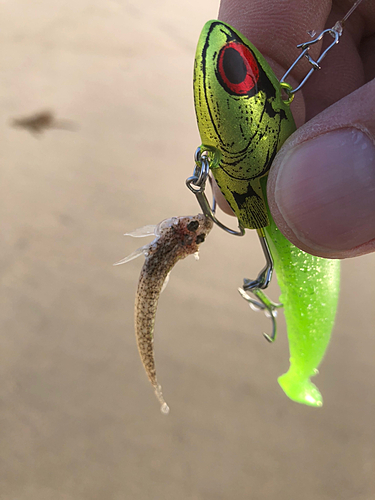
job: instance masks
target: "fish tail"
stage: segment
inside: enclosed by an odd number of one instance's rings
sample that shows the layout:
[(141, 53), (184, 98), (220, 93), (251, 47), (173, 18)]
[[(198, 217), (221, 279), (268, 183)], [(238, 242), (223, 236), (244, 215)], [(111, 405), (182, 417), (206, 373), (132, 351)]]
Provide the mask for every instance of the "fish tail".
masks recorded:
[(290, 369), (289, 371), (278, 378), (278, 383), (289, 398), (299, 403), (300, 403), (315, 407), (321, 407), (323, 404), (323, 398), (318, 388), (311, 382), (309, 377), (296, 377), (296, 374)]

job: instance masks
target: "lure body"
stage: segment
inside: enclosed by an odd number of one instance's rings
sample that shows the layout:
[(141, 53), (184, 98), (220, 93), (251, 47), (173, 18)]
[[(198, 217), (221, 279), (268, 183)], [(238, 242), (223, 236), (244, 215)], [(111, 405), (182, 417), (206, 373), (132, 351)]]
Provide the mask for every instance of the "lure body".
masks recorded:
[(314, 406), (322, 406), (322, 398), (317, 388), (310, 381), (310, 377), (316, 373), (328, 345), (336, 311), (339, 286), (339, 262), (312, 256), (298, 249), (285, 238), (273, 222), (266, 200), (266, 183), (268, 171), (277, 152), (285, 140), (296, 128), (288, 104), (282, 100), (280, 84), (265, 60), (259, 52), (247, 39), (234, 29), (220, 21), (210, 21), (204, 26), (197, 48), (194, 78), (194, 91), (197, 120), (202, 142), (202, 150), (207, 150), (211, 157), (212, 172), (223, 194), (244, 228), (264, 228), (274, 261), (275, 269), (282, 293), (281, 300), (284, 305), (287, 323), (291, 365), (288, 373), (279, 378), (279, 382), (285, 393), (295, 401)]
[(230, 26), (218, 21), (209, 21), (204, 27), (197, 46), (194, 74), (194, 95), (197, 120), (203, 146), (201, 151), (208, 150), (213, 155), (212, 172), (216, 181), (243, 228), (262, 228), (269, 224), (266, 206), (260, 180), (267, 175), (276, 153), (284, 141), (295, 129), (294, 121), (288, 104), (283, 101), (279, 82), (266, 61), (255, 47), (244, 37)]
[(149, 226), (128, 234), (137, 237), (155, 234), (156, 238), (149, 244), (142, 247), (117, 264), (123, 264), (143, 254), (146, 258), (140, 274), (135, 301), (135, 331), (138, 349), (147, 375), (161, 404), (162, 413), (168, 413), (169, 409), (163, 398), (161, 390), (157, 380), (154, 356), (153, 337), (155, 318), (160, 294), (168, 279), (169, 274), (176, 263), (189, 255), (197, 253), (200, 245), (212, 228), (213, 222), (200, 213), (196, 216), (176, 217), (162, 221), (158, 226)]
[(265, 230), (267, 240), (272, 253), (279, 286), (281, 291), (280, 301), (284, 306), (284, 310), (288, 331), (290, 358), (290, 367), (287, 373), (278, 378), (278, 382), (286, 394), (294, 401), (316, 407), (322, 406), (323, 402), (321, 394), (315, 385), (310, 381), (310, 377), (317, 375), (317, 368), (321, 362), (328, 346), (337, 308), (340, 283), (340, 261), (313, 256), (299, 249), (287, 240), (275, 225), (274, 221), (270, 218), (270, 224)]

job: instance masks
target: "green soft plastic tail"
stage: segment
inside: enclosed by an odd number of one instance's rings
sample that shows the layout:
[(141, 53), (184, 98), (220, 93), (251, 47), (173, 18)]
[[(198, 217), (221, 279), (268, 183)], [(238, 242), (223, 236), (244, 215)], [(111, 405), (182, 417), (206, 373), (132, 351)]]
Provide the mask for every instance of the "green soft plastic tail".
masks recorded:
[(311, 382), (309, 378), (299, 379), (289, 371), (278, 378), (278, 383), (289, 398), (299, 403), (300, 403), (315, 407), (321, 407), (323, 404), (323, 399), (321, 394), (317, 387)]

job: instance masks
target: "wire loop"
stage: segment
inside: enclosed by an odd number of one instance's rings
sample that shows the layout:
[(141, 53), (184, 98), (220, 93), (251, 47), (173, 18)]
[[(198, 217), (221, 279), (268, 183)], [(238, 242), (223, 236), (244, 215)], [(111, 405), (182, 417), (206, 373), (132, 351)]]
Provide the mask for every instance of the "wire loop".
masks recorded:
[(245, 234), (245, 230), (239, 223), (238, 230), (233, 230), (222, 223), (215, 217), (216, 201), (214, 197), (213, 201), (213, 207), (211, 208), (208, 200), (205, 194), (205, 187), (207, 179), (209, 179), (210, 161), (209, 153), (205, 151), (202, 152), (201, 147), (198, 147), (195, 153), (195, 166), (193, 175), (186, 180), (187, 187), (194, 193), (201, 208), (205, 216), (209, 218), (222, 229), (230, 234), (237, 236), (242, 236)]
[[(289, 98), (288, 103), (292, 100), (294, 94), (299, 91), (310, 77), (314, 71), (321, 69), (320, 63), (331, 49), (338, 43), (343, 32), (344, 25), (349, 17), (362, 1), (363, 0), (356, 0), (352, 6), (343, 18), (335, 23), (334, 27), (323, 30), (317, 37), (310, 41), (297, 45), (302, 51), (301, 53), (280, 80), (281, 87), (285, 90)], [(305, 56), (312, 67), (305, 77), (297, 87), (294, 90), (291, 85), (286, 84), (285, 80), (293, 69), (303, 57)], [(334, 39), (330, 45), (325, 49), (316, 61), (310, 56), (309, 51), (310, 47), (320, 41), (321, 41), (325, 34), (329, 34)], [(315, 36), (316, 32), (309, 32), (312, 38)]]

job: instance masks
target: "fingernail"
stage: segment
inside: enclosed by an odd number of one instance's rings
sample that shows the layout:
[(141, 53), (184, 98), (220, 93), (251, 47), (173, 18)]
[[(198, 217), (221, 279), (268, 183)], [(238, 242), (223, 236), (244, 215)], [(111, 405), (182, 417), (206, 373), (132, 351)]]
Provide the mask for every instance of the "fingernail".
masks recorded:
[(373, 141), (362, 131), (348, 128), (326, 133), (292, 148), (283, 158), (278, 170), (275, 186), (275, 201), (282, 216), (297, 238), (307, 246), (321, 250), (339, 251), (352, 249), (375, 238), (375, 149)]

